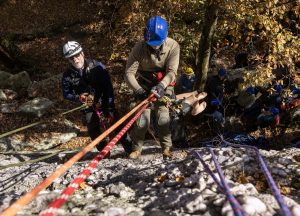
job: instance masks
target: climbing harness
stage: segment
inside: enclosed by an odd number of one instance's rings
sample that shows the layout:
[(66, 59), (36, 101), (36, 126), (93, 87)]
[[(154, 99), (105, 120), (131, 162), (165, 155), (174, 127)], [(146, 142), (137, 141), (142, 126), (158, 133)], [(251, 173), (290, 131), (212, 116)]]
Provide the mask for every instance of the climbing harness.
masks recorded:
[(60, 208), (75, 191), (79, 186), (82, 182), (84, 182), (87, 177), (89, 176), (93, 169), (95, 169), (97, 165), (104, 157), (114, 146), (118, 141), (132, 125), (142, 113), (148, 106), (150, 104), (145, 104), (141, 109), (127, 124), (106, 146), (91, 162), (86, 169), (83, 170), (72, 182), (60, 195), (60, 196), (53, 201), (49, 204), (47, 209), (40, 213), (41, 216), (53, 216), (55, 213), (56, 209)]
[(65, 163), (54, 171), (53, 173), (42, 182), (34, 188), (32, 190), (21, 197), (14, 203), (4, 211), (1, 214), (1, 216), (8, 216), (15, 215), (19, 210), (30, 202), (37, 196), (39, 192), (46, 188), (56, 179), (60, 176), (66, 171), (76, 162), (81, 158), (88, 152), (93, 148), (108, 135), (119, 126), (134, 113), (140, 108), (144, 105), (149, 103), (152, 99), (154, 95), (150, 95), (150, 96), (139, 104), (109, 128), (89, 144)]

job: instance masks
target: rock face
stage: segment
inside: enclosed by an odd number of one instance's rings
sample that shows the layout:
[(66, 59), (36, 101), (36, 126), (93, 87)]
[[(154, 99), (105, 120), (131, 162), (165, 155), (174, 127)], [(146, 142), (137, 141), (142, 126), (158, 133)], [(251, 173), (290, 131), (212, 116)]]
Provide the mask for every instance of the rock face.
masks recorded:
[[(233, 211), (224, 194), (217, 190), (217, 186), (211, 177), (207, 173), (200, 162), (193, 154), (180, 150), (174, 150), (174, 159), (164, 160), (160, 153), (160, 148), (153, 143), (148, 141), (144, 146), (141, 160), (130, 160), (125, 157), (121, 146), (116, 146), (112, 151), (112, 159), (103, 159), (81, 187), (71, 196), (63, 207), (57, 211), (57, 215), (153, 215), (233, 215)], [(243, 184), (238, 181), (239, 173), (244, 172), (244, 174), (253, 178), (261, 171), (254, 155), (246, 149), (240, 148), (223, 147), (213, 149), (222, 167), (228, 184), (232, 192), (236, 196), (244, 210), (250, 215), (279, 215), (278, 205), (269, 190), (259, 191), (254, 187), (255, 182), (250, 181)], [(0, 211), (12, 204), (20, 196), (31, 189), (52, 173), (61, 162), (62, 157), (55, 157), (46, 161), (20, 167), (13, 167), (0, 170)], [(46, 208), (49, 203), (54, 200), (87, 165), (97, 153), (96, 149), (90, 153), (82, 160), (74, 165), (63, 175), (57, 179), (45, 190), (40, 193), (37, 198), (18, 213), (22, 215), (37, 215)], [(280, 151), (261, 151), (271, 169), (276, 168), (281, 169), (288, 174), (285, 178), (275, 173), (271, 173), (276, 183), (285, 184), (290, 184), (291, 176), (297, 173), (298, 166), (294, 158), (300, 155), (300, 149), (291, 148)], [(294, 194), (294, 196), (284, 197), (285, 201), (296, 216), (299, 212), (299, 194)], [(0, 159), (5, 165), (31, 159), (29, 156), (0, 155)], [(212, 169), (214, 167), (208, 150), (204, 148), (199, 148), (203, 159)]]
[(27, 93), (27, 91), (26, 91), (28, 87), (31, 83), (31, 80), (29, 74), (25, 71), (23, 71), (19, 73), (11, 76), (7, 79), (8, 85), (9, 83), (9, 88), (15, 91), (20, 95), (26, 95)]
[(25, 71), (20, 72), (14, 75), (11, 74), (4, 71), (0, 71), (0, 89), (11, 89), (15, 91), (20, 95), (24, 95), (27, 94), (27, 89), (30, 84), (31, 84), (31, 80), (29, 74)]
[(4, 71), (0, 71), (0, 88), (3, 89), (8, 88), (8, 86), (9, 86), (7, 81), (8, 79), (9, 78), (13, 75), (9, 73)]
[[(41, 133), (37, 132), (39, 135), (33, 134), (32, 135), (33, 138), (26, 141), (24, 141), (25, 138), (20, 135), (15, 135), (8, 137), (0, 139), (0, 151), (5, 152), (23, 151), (29, 147), (39, 151), (43, 150), (50, 149), (63, 143), (67, 142), (73, 138), (76, 137), (80, 130), (75, 124), (65, 119), (64, 121), (53, 120), (50, 124), (54, 124), (58, 127), (61, 127), (63, 130), (59, 132), (52, 131)], [(34, 127), (38, 128), (37, 129), (49, 126), (49, 124), (41, 124)]]
[(37, 117), (41, 117), (48, 111), (53, 107), (54, 104), (55, 103), (50, 100), (46, 98), (36, 98), (23, 104), (19, 107), (18, 111), (23, 114), (29, 116)]
[[(57, 100), (55, 92), (59, 91), (60, 93), (61, 91), (61, 85), (62, 73), (57, 75), (56, 75), (49, 78), (41, 81), (39, 82), (32, 82), (30, 86), (29, 86), (27, 90), (29, 98), (30, 97), (46, 97), (51, 99), (55, 99)], [(49, 94), (50, 91), (53, 94)]]

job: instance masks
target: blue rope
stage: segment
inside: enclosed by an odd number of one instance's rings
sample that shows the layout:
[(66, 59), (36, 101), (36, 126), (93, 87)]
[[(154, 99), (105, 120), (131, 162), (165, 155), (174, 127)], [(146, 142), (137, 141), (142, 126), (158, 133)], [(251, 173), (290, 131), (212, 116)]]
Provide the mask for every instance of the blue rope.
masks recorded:
[(263, 173), (265, 176), (267, 180), (268, 184), (271, 189), (271, 191), (279, 205), (282, 215), (288, 216), (292, 216), (292, 215), (288, 207), (285, 203), (281, 195), (280, 191), (276, 185), (271, 175), (263, 158), (259, 152), (258, 148), (254, 147), (255, 146), (250, 146), (237, 144), (233, 144), (223, 139), (223, 142), (231, 146), (236, 147), (241, 147), (251, 149), (255, 151), (257, 157), (258, 157)]

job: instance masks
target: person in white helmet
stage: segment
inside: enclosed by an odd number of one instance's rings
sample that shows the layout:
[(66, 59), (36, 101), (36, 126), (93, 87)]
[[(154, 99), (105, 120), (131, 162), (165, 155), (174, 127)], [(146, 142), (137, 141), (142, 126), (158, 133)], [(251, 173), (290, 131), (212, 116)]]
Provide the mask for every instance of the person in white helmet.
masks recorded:
[[(85, 117), (85, 121), (87, 125), (88, 133), (92, 140), (96, 139), (104, 130), (100, 125), (99, 113), (102, 111), (107, 121), (111, 123), (118, 117), (115, 109), (113, 88), (109, 74), (105, 67), (101, 62), (91, 59), (86, 59), (82, 47), (77, 41), (69, 41), (63, 45), (63, 54), (70, 64), (70, 67), (64, 72), (62, 80), (63, 94), (64, 98), (71, 101), (84, 103), (88, 106), (83, 111)], [(126, 152), (131, 152), (129, 138), (126, 133), (125, 136), (120, 140)], [(107, 141), (101, 141), (96, 147), (100, 152), (105, 146)]]

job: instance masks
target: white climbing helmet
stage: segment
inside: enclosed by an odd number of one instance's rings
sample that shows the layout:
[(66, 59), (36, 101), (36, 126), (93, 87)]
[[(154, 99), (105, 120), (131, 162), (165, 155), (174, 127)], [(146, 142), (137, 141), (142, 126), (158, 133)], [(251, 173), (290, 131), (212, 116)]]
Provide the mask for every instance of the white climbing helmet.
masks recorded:
[(63, 54), (65, 58), (69, 58), (81, 52), (82, 52), (82, 48), (80, 44), (78, 42), (74, 41), (68, 41), (63, 47)]

